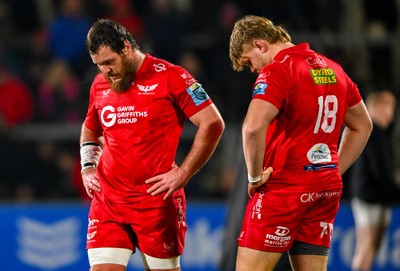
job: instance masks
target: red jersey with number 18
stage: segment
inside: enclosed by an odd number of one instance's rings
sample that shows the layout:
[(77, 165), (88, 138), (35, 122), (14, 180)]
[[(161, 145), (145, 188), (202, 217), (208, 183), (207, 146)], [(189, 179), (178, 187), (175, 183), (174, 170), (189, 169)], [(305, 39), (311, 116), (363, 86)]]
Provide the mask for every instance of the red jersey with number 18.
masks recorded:
[(104, 136), (104, 142), (103, 151), (97, 169), (103, 194), (112, 201), (121, 203), (139, 201), (150, 196), (146, 191), (152, 185), (144, 184), (145, 180), (151, 177), (168, 171), (172, 166), (185, 120), (212, 103), (210, 98), (199, 83), (183, 68), (147, 54), (143, 63), (134, 76), (134, 82), (128, 90), (122, 93), (118, 93), (112, 90), (102, 74), (98, 74), (95, 78), (90, 91), (89, 109), (84, 123), (86, 127), (94, 131), (102, 132)]
[(267, 183), (266, 189), (303, 192), (341, 188), (342, 180), (338, 168), (338, 144), (344, 119), (347, 109), (359, 103), (361, 98), (358, 88), (337, 63), (310, 49), (308, 43), (303, 43), (279, 52), (271, 64), (264, 67), (260, 72), (253, 88), (253, 99), (261, 99), (271, 103), (279, 109), (279, 114), (268, 128), (264, 161), (264, 168), (272, 166), (274, 171)]

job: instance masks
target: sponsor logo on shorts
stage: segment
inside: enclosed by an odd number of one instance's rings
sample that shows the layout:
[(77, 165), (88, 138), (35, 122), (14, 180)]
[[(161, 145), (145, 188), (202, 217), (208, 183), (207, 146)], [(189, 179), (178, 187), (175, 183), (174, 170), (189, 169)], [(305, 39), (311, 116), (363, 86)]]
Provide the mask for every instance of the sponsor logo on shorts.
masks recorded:
[(89, 217), (88, 222), (88, 226), (89, 228), (93, 227), (97, 227), (98, 226), (94, 225), (100, 221), (96, 219), (90, 219)]
[(331, 223), (324, 222), (320, 222), (320, 227), (322, 228), (320, 238), (322, 238), (325, 236), (323, 235), (328, 235), (330, 239), (331, 239), (333, 231), (333, 224)]
[(184, 207), (182, 202), (182, 198), (177, 198), (177, 206), (178, 210), (177, 215), (177, 222), (178, 228), (185, 227), (186, 227), (185, 214)]
[(262, 201), (264, 194), (264, 192), (260, 191), (262, 192), (258, 193), (258, 197), (256, 202), (254, 206), (253, 207), (252, 215), (251, 218), (254, 218), (261, 219), (262, 215), (261, 211), (262, 207)]
[(97, 226), (96, 224), (100, 221), (96, 219), (93, 219), (89, 218), (88, 221), (88, 226), (87, 241), (90, 242), (94, 242), (94, 240), (91, 240), (96, 236), (97, 232)]
[(266, 234), (265, 238), (264, 245), (270, 247), (284, 247), (289, 245), (292, 236), (288, 236), (288, 235), (290, 231), (287, 227), (281, 226), (277, 226), (275, 231), (274, 233), (276, 234)]
[(304, 203), (311, 202), (312, 202), (318, 199), (323, 198), (339, 197), (341, 196), (341, 192), (339, 191), (325, 191), (321, 192), (315, 192), (305, 193), (300, 196), (300, 201)]
[(312, 163), (316, 163), (331, 162), (331, 153), (329, 148), (327, 144), (323, 143), (317, 143), (307, 152), (307, 156), (308, 160)]
[(289, 229), (287, 227), (279, 226), (278, 226), (276, 231), (275, 232), (276, 235), (281, 236), (285, 236), (289, 233)]
[(95, 237), (96, 233), (97, 235), (97, 231), (97, 230), (90, 233), (87, 234), (87, 239), (88, 241)]
[(175, 247), (175, 243), (173, 240), (172, 242), (168, 244), (164, 242), (163, 244), (164, 250), (164, 252), (169, 251), (170, 251)]

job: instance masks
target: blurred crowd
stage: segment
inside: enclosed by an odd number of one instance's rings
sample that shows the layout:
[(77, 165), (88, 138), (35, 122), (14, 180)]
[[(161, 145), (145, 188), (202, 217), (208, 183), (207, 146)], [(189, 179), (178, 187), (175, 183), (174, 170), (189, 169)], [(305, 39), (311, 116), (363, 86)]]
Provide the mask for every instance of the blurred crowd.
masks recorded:
[[(88, 29), (97, 18), (111, 18), (125, 25), (135, 38), (143, 51), (159, 56), (184, 67), (198, 79), (215, 102), (227, 124), (226, 132), (212, 162), (191, 181), (187, 188), (188, 196), (196, 198), (225, 198), (234, 182), (236, 165), (240, 141), (240, 125), (250, 98), (249, 92), (256, 75), (248, 73), (233, 73), (230, 63), (228, 49), (230, 32), (236, 19), (246, 14), (266, 16), (289, 30), (295, 43), (309, 42), (311, 47), (340, 62), (364, 93), (380, 89), (391, 89), (397, 96), (400, 84), (396, 63), (400, 63), (400, 49), (396, 42), (400, 32), (398, 16), (400, 8), (397, 0), (376, 1), (372, 0), (337, 1), (319, 0), (284, 0), (280, 1), (240, 0), (156, 0), (143, 1), (123, 0), (26, 0), (22, 1), (0, 0), (0, 199), (24, 201), (58, 199), (86, 199), (81, 183), (79, 157), (79, 138), (69, 136), (67, 129), (79, 128), (85, 116), (90, 85), (96, 70), (85, 48), (85, 40)], [(59, 123), (59, 133), (66, 136), (53, 139), (46, 135), (46, 126)], [(43, 127), (42, 136), (25, 137), (31, 130), (18, 128), (36, 126)], [(188, 147), (183, 137), (181, 149)]]

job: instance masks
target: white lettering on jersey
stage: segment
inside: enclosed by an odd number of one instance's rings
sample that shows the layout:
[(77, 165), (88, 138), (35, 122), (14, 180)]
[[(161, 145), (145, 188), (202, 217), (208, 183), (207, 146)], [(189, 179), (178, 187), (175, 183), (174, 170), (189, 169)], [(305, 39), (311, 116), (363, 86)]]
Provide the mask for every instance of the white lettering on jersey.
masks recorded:
[(128, 105), (126, 106), (121, 106), (117, 108), (117, 113), (113, 113), (115, 112), (115, 108), (112, 106), (106, 106), (102, 109), (101, 114), (101, 121), (104, 126), (109, 127), (113, 126), (115, 123), (122, 124), (130, 124), (138, 122), (138, 118), (143, 118), (148, 116), (148, 112), (146, 111), (135, 111), (135, 106), (133, 105)]

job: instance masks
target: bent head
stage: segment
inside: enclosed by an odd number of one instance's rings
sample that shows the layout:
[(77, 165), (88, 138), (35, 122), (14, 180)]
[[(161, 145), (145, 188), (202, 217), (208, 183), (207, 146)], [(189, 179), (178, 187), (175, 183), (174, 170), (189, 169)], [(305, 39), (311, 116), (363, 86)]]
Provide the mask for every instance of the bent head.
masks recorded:
[(120, 92), (128, 89), (131, 85), (133, 81), (133, 76), (138, 67), (130, 56), (132, 52), (140, 49), (138, 45), (126, 28), (113, 20), (99, 19), (89, 30), (86, 41), (86, 46), (92, 59), (93, 63), (97, 65), (101, 73), (103, 73), (107, 80), (110, 84), (112, 89)]
[[(251, 51), (261, 45), (253, 42), (257, 40), (268, 44), (272, 44), (291, 42), (291, 38), (287, 31), (280, 26), (274, 25), (271, 20), (258, 16), (248, 15), (238, 20), (235, 24), (230, 37), (230, 57), (234, 71), (242, 71), (245, 66), (249, 66), (252, 71), (258, 71), (266, 64), (261, 62), (255, 52), (251, 53)], [(247, 55), (248, 52), (251, 55)]]

